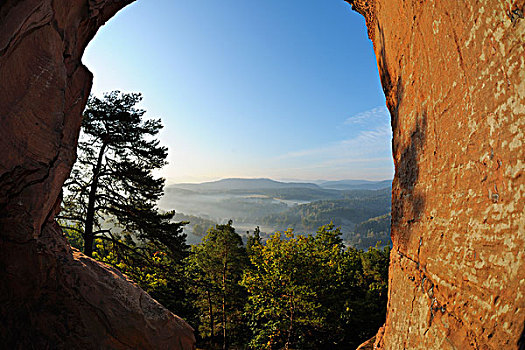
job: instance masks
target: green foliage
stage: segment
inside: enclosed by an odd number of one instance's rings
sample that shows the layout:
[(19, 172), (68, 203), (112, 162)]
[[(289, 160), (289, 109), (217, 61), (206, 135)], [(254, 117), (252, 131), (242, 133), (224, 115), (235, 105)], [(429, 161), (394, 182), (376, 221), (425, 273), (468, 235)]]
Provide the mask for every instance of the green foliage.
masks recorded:
[[(248, 290), (247, 314), (251, 317), (250, 325), (254, 334), (249, 346), (256, 349), (264, 348), (271, 349), (287, 348), (316, 349), (328, 347), (346, 348), (357, 345), (368, 337), (372, 336), (384, 319), (386, 307), (386, 289), (389, 251), (376, 249), (366, 253), (352, 248), (345, 250), (342, 243), (340, 230), (331, 224), (320, 227), (316, 235), (295, 236), (291, 230), (282, 233), (277, 233), (268, 240), (265, 245), (258, 243), (252, 244), (250, 258), (252, 266), (245, 271), (242, 283)], [(377, 304), (371, 306), (370, 302)]]
[(96, 237), (114, 241), (118, 240), (112, 229), (103, 226), (109, 218), (113, 221), (112, 226), (133, 234), (135, 238), (145, 242), (152, 241), (169, 247), (171, 253), (178, 255), (178, 260), (182, 258), (185, 238), (180, 228), (185, 224), (171, 222), (175, 212), (160, 213), (156, 207), (156, 203), (163, 194), (164, 179), (154, 177), (153, 172), (166, 164), (167, 148), (159, 145), (159, 141), (155, 138), (162, 126), (159, 119), (143, 119), (144, 111), (134, 107), (141, 101), (141, 94), (121, 94), (118, 90), (104, 95), (103, 100), (93, 96), (89, 98), (82, 123), (82, 132), (78, 147), (78, 158), (65, 185), (63, 208), (60, 217), (62, 226), (80, 233), (84, 240), (83, 250), (88, 256), (92, 256), (93, 242)]
[(191, 233), (196, 236), (203, 237), (207, 233), (208, 229), (213, 227), (217, 224), (215, 221), (197, 216), (192, 215), (188, 215), (180, 213), (176, 213), (175, 218), (177, 220), (188, 222), (188, 224), (186, 227), (191, 229)]
[(351, 329), (352, 333), (349, 339), (353, 339), (353, 345), (358, 346), (360, 342), (370, 338), (375, 334), (379, 326), (383, 324), (385, 320), (387, 299), (389, 258), (390, 254), (390, 247), (381, 248), (377, 247), (372, 247), (367, 251), (363, 251), (353, 248), (349, 248), (349, 252), (351, 251), (356, 252), (359, 257), (361, 266), (360, 273), (360, 286), (352, 297), (348, 299), (348, 307), (353, 313), (353, 317), (346, 317), (344, 321), (347, 329)]
[(257, 226), (254, 230), (253, 236), (248, 233), (246, 245), (246, 249), (247, 253), (249, 256), (253, 254), (254, 247), (257, 246), (261, 245), (262, 240), (261, 239), (261, 232), (259, 226)]
[(84, 242), (81, 232), (81, 230), (79, 230), (79, 227), (69, 228), (65, 227), (67, 228), (63, 228), (63, 232), (72, 247), (76, 248), (82, 251), (83, 250)]
[(365, 221), (355, 226), (355, 230), (344, 237), (347, 244), (355, 247), (364, 248), (374, 247), (379, 241), (383, 246), (391, 245), (390, 231), (391, 221), (391, 214), (388, 213)]
[[(373, 247), (366, 251), (343, 246), (339, 229), (330, 224), (319, 228), (315, 235), (294, 235), (293, 231), (273, 235), (268, 241), (262, 242), (259, 229), (255, 229), (253, 235), (249, 235), (245, 249), (230, 222), (210, 229), (200, 245), (195, 245), (182, 267), (169, 258), (170, 254), (166, 247), (155, 246), (151, 243), (131, 250), (124, 248), (134, 246), (130, 236), (122, 236), (123, 245), (105, 240), (96, 240), (94, 257), (116, 267), (129, 276), (156, 299), (189, 322), (196, 330), (200, 346), (207, 349), (222, 348), (225, 329), (227, 345), (234, 348), (275, 349), (283, 348), (310, 349), (334, 348), (339, 349), (353, 348), (373, 336), (384, 320), (386, 312), (388, 269), (390, 248)], [(71, 242), (80, 242), (77, 231), (66, 231)]]
[(320, 305), (316, 297), (316, 291), (308, 281), (317, 267), (316, 261), (312, 258), (314, 254), (308, 247), (311, 245), (308, 238), (303, 236), (295, 237), (290, 229), (284, 233), (287, 239), (282, 239), (281, 234), (277, 233), (267, 241), (265, 246), (258, 244), (252, 246), (251, 262), (255, 268), (246, 271), (242, 282), (250, 294), (247, 310), (252, 318), (252, 329), (255, 335), (250, 344), (253, 348), (270, 348), (293, 347), (305, 334), (308, 328), (314, 328), (321, 325), (324, 321), (319, 311)]
[(258, 221), (262, 224), (272, 226), (272, 225), (309, 231), (333, 221), (337, 225), (345, 224), (344, 220), (355, 223), (359, 223), (373, 217), (390, 212), (391, 201), (390, 192), (387, 189), (375, 191), (349, 191), (347, 199), (331, 200), (322, 200), (296, 206), (289, 209), (281, 213), (269, 215)]
[(201, 244), (192, 247), (191, 255), (187, 260), (187, 273), (192, 283), (190, 292), (193, 297), (194, 303), (200, 314), (199, 327), (200, 337), (207, 339), (213, 347), (220, 337), (224, 347), (243, 338), (242, 325), (243, 325), (242, 314), (246, 297), (245, 290), (239, 284), (243, 271), (247, 264), (247, 255), (241, 238), (235, 231), (231, 221), (225, 225), (218, 225), (209, 229)]

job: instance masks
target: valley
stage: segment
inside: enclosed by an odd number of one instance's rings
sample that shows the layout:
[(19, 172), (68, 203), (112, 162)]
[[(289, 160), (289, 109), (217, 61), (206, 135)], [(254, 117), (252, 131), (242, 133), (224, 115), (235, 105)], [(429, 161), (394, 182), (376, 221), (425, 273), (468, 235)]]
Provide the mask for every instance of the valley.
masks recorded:
[(165, 187), (165, 194), (158, 204), (162, 210), (176, 210), (175, 220), (191, 222), (185, 228), (188, 244), (197, 244), (206, 233), (207, 229), (215, 224), (225, 223), (231, 219), (238, 233), (244, 237), (258, 226), (263, 239), (267, 239), (276, 231), (284, 231), (292, 227), (297, 234), (314, 234), (318, 228), (331, 222), (342, 230), (344, 240), (346, 244), (362, 249), (366, 249), (380, 241), (382, 245), (390, 245), (390, 227), (391, 181), (372, 181), (356, 180), (330, 181), (314, 183), (290, 182), (283, 182), (263, 179), (226, 179), (198, 184), (175, 184)]

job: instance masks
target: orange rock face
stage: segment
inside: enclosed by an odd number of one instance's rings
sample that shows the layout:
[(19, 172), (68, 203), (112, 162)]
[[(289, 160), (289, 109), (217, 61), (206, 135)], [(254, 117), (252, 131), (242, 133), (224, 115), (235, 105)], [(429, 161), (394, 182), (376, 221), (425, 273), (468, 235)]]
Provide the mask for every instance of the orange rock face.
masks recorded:
[(100, 26), (131, 0), (3, 0), (0, 4), (0, 288), (0, 347), (11, 349), (192, 349), (195, 341), (191, 327), (164, 308), (119, 272), (71, 250), (61, 231), (53, 221), (59, 207), (61, 186), (68, 175), (74, 160), (82, 113), (91, 87), (92, 75), (80, 62), (84, 48)]
[(525, 319), (525, 77), (525, 1), (478, 0), (474, 1), (443, 1), (357, 0), (353, 7), (365, 16), (370, 37), (373, 41), (379, 70), (393, 126), (393, 153), (396, 169), (393, 186), (392, 229), (393, 248), (391, 258), (388, 312), (386, 323), (377, 338), (376, 347), (384, 349), (522, 349), (525, 345), (524, 323)]

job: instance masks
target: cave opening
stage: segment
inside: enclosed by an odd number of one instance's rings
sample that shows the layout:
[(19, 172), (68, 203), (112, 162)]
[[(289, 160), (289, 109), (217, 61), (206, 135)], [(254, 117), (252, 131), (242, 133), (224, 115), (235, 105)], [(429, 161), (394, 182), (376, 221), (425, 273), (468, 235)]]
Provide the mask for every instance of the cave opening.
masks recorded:
[[(168, 166), (157, 174), (167, 179), (166, 194), (159, 203), (160, 209), (180, 212), (179, 220), (213, 221), (222, 225), (232, 218), (237, 232), (242, 232), (245, 243), (255, 227), (260, 227), (265, 240), (271, 238), (271, 232), (282, 231), (289, 227), (278, 227), (263, 221), (280, 210), (313, 203), (317, 200), (344, 201), (362, 191), (383, 191), (389, 195), (380, 208), (373, 207), (366, 218), (333, 218), (334, 223), (341, 228), (345, 245), (366, 249), (380, 240), (383, 246), (390, 246), (390, 196), (393, 167), (390, 142), (392, 137), (389, 113), (386, 108), (371, 42), (367, 39), (364, 19), (343, 2), (328, 6), (320, 2), (310, 2), (300, 10), (292, 5), (273, 2), (258, 7), (248, 4), (187, 4), (180, 2), (143, 3), (139, 1), (127, 7), (101, 29), (86, 51), (83, 62), (94, 74), (93, 95), (100, 96), (107, 91), (140, 92), (144, 98), (139, 106), (147, 111), (147, 116), (161, 118), (165, 127), (160, 140), (169, 148)], [(249, 192), (234, 188), (236, 195), (199, 192), (199, 196), (189, 194), (198, 183), (241, 179), (292, 183), (296, 189), (317, 186), (323, 195), (301, 194), (296, 196), (261, 193), (261, 185)], [(195, 235), (195, 224), (185, 231), (188, 244), (200, 244), (203, 234)], [(304, 225), (292, 227), (302, 234), (315, 234), (316, 228)], [(381, 227), (381, 240), (371, 229), (378, 221)], [(177, 313), (177, 306), (167, 305)]]

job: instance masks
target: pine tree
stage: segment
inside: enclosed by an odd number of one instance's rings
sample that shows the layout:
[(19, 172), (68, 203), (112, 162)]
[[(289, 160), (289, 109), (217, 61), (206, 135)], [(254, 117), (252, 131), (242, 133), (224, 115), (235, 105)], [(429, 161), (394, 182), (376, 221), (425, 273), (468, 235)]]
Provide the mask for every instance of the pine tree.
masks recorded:
[(167, 247), (175, 259), (182, 260), (185, 247), (185, 237), (182, 233), (183, 223), (170, 222), (175, 212), (160, 213), (155, 204), (163, 193), (164, 179), (155, 177), (152, 172), (166, 165), (167, 148), (159, 145), (159, 141), (155, 138), (162, 127), (160, 119), (143, 119), (145, 111), (134, 107), (142, 100), (139, 93), (121, 94), (118, 90), (104, 94), (103, 100), (93, 96), (89, 98), (84, 114), (78, 150), (78, 159), (66, 184), (62, 213), (59, 217), (62, 225), (81, 234), (84, 241), (83, 247), (85, 255), (92, 256), (95, 237), (110, 240), (115, 243), (119, 241), (112, 230), (107, 228), (107, 222), (111, 220), (114, 226), (139, 240), (161, 244)]
[(246, 249), (248, 256), (251, 255), (252, 251), (252, 247), (255, 245), (260, 245), (262, 241), (261, 238), (260, 232), (260, 228), (258, 225), (254, 230), (254, 231), (253, 235), (249, 234), (249, 232), (247, 232), (247, 238)]
[(228, 348), (232, 338), (232, 333), (239, 324), (244, 323), (239, 321), (246, 299), (245, 290), (239, 284), (244, 270), (247, 264), (247, 255), (240, 235), (236, 233), (231, 220), (225, 225), (218, 225), (209, 229), (201, 244), (193, 246), (192, 253), (188, 260), (188, 269), (191, 279), (194, 283), (193, 293), (195, 297), (196, 306), (200, 309), (202, 323), (200, 329), (202, 336), (209, 337), (213, 343), (217, 329), (222, 333), (222, 349)]

